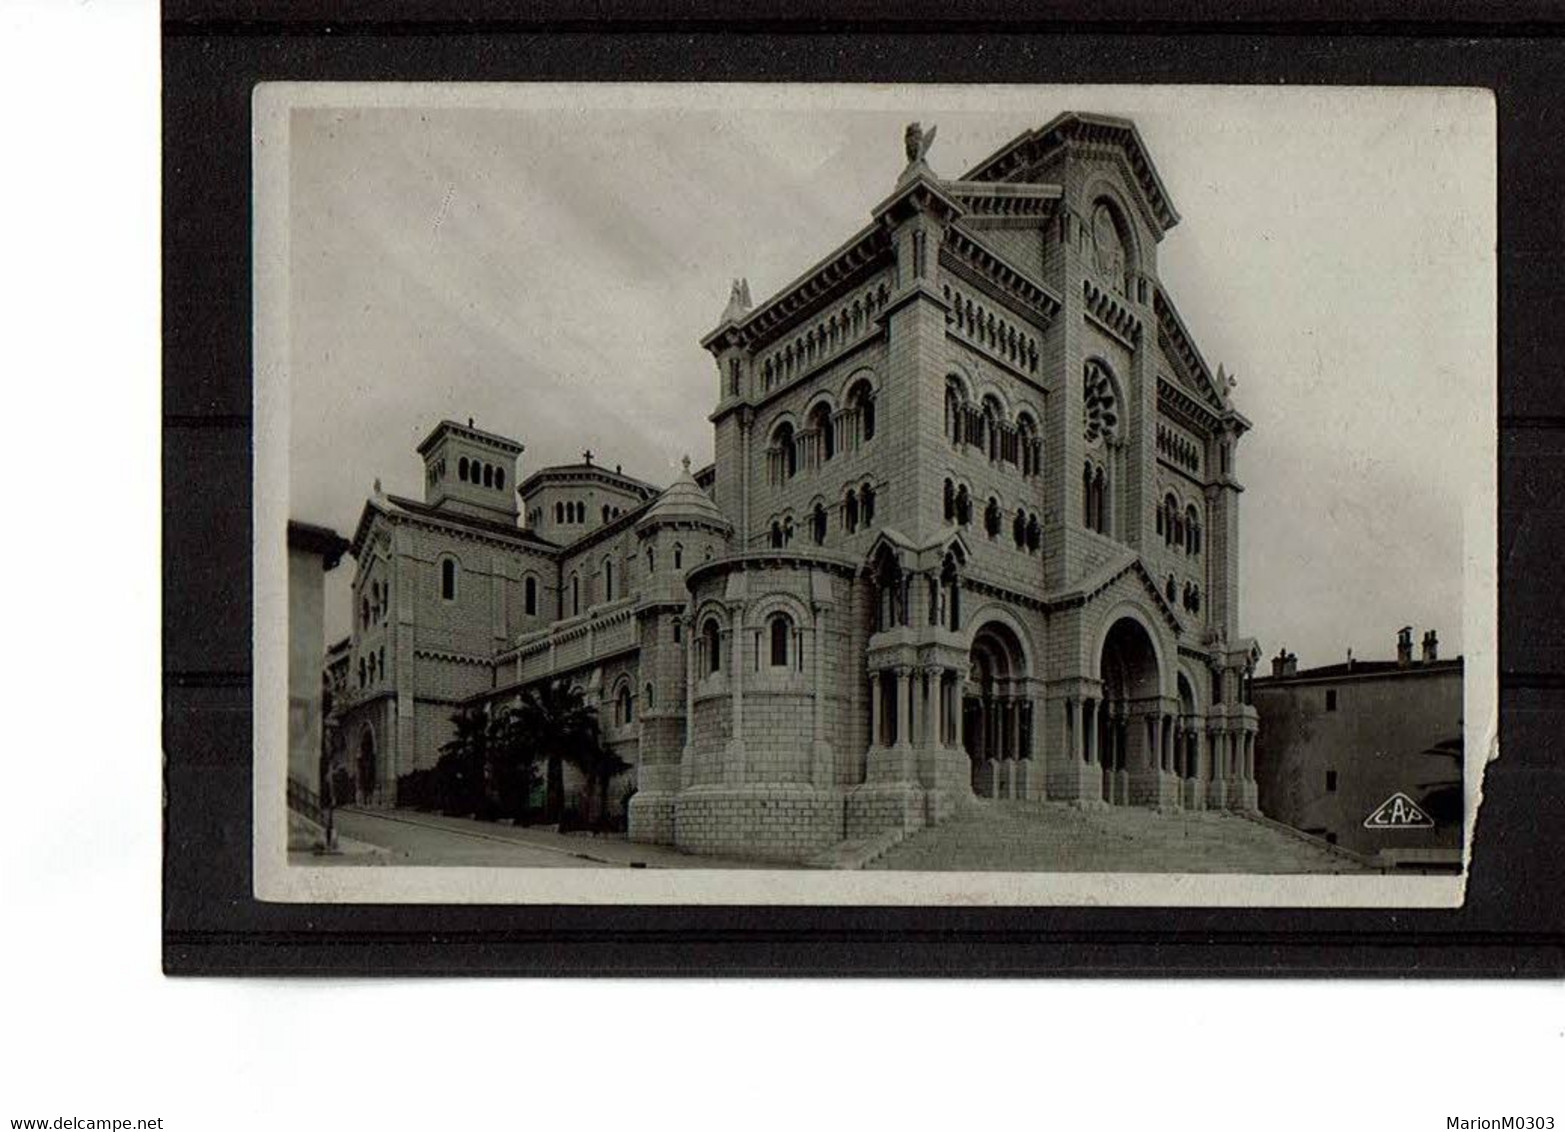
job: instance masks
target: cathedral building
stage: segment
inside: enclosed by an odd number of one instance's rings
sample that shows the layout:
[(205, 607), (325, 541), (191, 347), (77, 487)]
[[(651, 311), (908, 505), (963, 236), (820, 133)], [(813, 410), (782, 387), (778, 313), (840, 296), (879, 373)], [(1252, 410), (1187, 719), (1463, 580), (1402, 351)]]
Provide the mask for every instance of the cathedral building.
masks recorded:
[(1231, 403), (1228, 378), (1208, 366), (1157, 272), (1157, 246), (1180, 218), (1133, 123), (1069, 112), (1015, 139), (954, 181), (937, 177), (925, 157), (934, 132), (908, 127), (906, 165), (863, 227), (780, 292), (755, 305), (742, 281), (703, 344), (715, 360), (713, 465), (661, 489), (591, 462), (541, 469), (517, 484), (520, 442), (446, 420), (418, 448), (427, 468), (424, 500), (379, 495), (367, 503), (353, 540), (355, 614), (342, 733), (374, 803), (394, 805), (397, 777), (434, 763), (458, 706), (509, 703), (528, 685), (558, 680), (578, 685), (599, 711), (605, 735), (631, 764), (629, 835), (694, 851), (800, 860), (842, 841), (916, 830), (988, 798), (1167, 808), (1255, 810), (1255, 711), (1246, 700), (1258, 649), (1238, 634), (1239, 441), (1250, 425)]

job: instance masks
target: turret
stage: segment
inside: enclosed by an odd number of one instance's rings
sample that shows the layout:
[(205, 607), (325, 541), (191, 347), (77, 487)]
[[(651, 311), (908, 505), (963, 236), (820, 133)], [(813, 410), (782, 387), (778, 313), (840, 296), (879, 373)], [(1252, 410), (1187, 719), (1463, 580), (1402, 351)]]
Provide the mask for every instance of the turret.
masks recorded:
[(419, 445), (417, 451), (424, 458), (426, 473), (425, 502), (431, 506), (446, 507), (470, 515), (514, 523), (518, 514), (516, 498), (516, 463), (525, 446), (516, 441), (477, 429), (470, 417), (466, 426), (450, 420), (443, 420)]

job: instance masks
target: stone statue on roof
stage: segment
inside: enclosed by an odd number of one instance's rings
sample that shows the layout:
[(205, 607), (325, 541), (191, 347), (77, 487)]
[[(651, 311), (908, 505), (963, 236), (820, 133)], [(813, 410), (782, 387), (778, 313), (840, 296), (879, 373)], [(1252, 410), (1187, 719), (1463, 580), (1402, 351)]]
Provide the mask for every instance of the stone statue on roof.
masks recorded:
[(937, 127), (932, 125), (927, 134), (924, 133), (921, 123), (916, 121), (907, 125), (905, 133), (905, 147), (909, 165), (923, 163), (936, 135)]
[(747, 278), (737, 278), (732, 281), (730, 297), (722, 318), (723, 323), (742, 321), (744, 317), (753, 307)]

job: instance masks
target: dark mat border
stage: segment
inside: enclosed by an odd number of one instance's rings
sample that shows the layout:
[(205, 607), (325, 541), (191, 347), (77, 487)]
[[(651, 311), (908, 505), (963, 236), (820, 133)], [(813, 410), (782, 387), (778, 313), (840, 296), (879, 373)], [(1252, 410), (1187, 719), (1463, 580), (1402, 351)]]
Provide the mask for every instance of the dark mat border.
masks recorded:
[[(1558, 189), (1565, 181), (1565, 48), (1546, 4), (1333, 3), (1208, 5), (1181, 23), (1130, 0), (1056, 5), (1047, 18), (1008, 21), (997, 6), (910, 6), (878, 20), (866, 5), (835, 6), (831, 20), (752, 5), (743, 23), (725, 23), (718, 6), (605, 5), (621, 22), (580, 19), (558, 0), (530, 7), (530, 22), (508, 21), (497, 3), (465, 4), (475, 20), (453, 20), (450, 3), (358, 3), (328, 19), (320, 3), (166, 0), (163, 48), (164, 174), (164, 741), (167, 754), (163, 910), (165, 971), (181, 974), (361, 974), (1017, 976), (1559, 975), (1565, 968), (1565, 773), (1565, 627), (1559, 616), (1565, 522), (1565, 392), (1560, 329), (1565, 323), (1565, 212)], [(1500, 516), (1502, 737), (1507, 756), (1489, 769), (1467, 906), (1455, 911), (1135, 909), (986, 909), (331, 906), (261, 904), (251, 897), (250, 556), (251, 451), (250, 92), (256, 81), (271, 80), (644, 80), (1287, 83), (1484, 86), (1496, 92), (1500, 146)]]

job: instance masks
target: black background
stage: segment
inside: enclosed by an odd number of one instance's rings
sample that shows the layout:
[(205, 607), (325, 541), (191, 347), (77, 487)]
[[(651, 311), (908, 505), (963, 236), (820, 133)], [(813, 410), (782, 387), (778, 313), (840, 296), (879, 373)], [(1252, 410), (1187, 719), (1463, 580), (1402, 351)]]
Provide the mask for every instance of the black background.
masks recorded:
[[(524, 22), (499, 3), (435, 4), (340, 4), (328, 19), (319, 3), (164, 0), (164, 307), (163, 482), (165, 750), (164, 968), (171, 973), (851, 975), (1556, 975), (1565, 970), (1565, 767), (1565, 625), (1560, 563), (1565, 552), (1565, 53), (1549, 4), (1356, 3), (1192, 5), (1178, 22), (1128, 0), (1058, 5), (1050, 16), (1016, 20), (999, 4), (909, 5), (885, 19), (869, 4), (832, 4), (830, 19), (753, 3), (738, 22), (713, 5), (531, 4)], [(1496, 92), (1499, 139), (1500, 666), (1503, 758), (1487, 769), (1466, 907), (1456, 911), (1009, 908), (1001, 909), (277, 905), (253, 899), (251, 867), (251, 89), (257, 81), (280, 80), (591, 80), (1462, 85)], [(1486, 374), (1473, 374), (1474, 400), (1490, 396)]]

